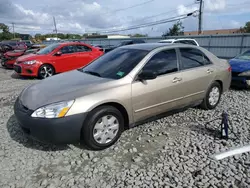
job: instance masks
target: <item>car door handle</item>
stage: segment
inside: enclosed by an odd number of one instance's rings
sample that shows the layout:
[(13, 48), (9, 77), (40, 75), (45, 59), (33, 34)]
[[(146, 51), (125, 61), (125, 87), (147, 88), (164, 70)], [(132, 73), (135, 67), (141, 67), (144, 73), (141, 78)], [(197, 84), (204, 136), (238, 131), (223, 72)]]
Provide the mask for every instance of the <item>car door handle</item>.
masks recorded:
[(182, 81), (182, 78), (175, 77), (172, 82), (175, 83), (180, 82), (178, 81)]
[(211, 74), (213, 71), (214, 70), (208, 69), (207, 72), (209, 74)]

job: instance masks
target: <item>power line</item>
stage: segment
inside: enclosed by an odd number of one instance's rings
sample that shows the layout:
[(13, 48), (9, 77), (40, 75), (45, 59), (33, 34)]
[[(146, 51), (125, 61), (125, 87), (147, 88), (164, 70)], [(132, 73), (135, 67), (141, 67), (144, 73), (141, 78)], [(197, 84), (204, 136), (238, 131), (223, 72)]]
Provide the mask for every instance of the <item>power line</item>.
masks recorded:
[(105, 14), (112, 13), (113, 13), (126, 10), (140, 6), (147, 4), (156, 0), (151, 0), (141, 3), (133, 5), (132, 6), (120, 9), (118, 9), (111, 11), (106, 12)]
[[(154, 15), (149, 16), (144, 18), (135, 20), (129, 23), (134, 23), (140, 21), (149, 20), (147, 19), (158, 17), (159, 16), (168, 14), (176, 11), (177, 10), (182, 9), (180, 7), (175, 9), (174, 9), (170, 11), (164, 12)], [(185, 7), (189, 7), (193, 5), (195, 5), (195, 3), (190, 4), (184, 5)]]
[(107, 31), (108, 30), (98, 31), (94, 31), (97, 32), (106, 33), (110, 33), (124, 31), (136, 29), (147, 27), (155, 25), (157, 25), (161, 24), (175, 21), (179, 20), (184, 19), (192, 15), (193, 15), (194, 12), (197, 12), (195, 11), (193, 12), (191, 12), (187, 14), (183, 14), (183, 15), (173, 17), (166, 19), (164, 19), (156, 21), (143, 24), (139, 25), (132, 26), (125, 28), (111, 30)]

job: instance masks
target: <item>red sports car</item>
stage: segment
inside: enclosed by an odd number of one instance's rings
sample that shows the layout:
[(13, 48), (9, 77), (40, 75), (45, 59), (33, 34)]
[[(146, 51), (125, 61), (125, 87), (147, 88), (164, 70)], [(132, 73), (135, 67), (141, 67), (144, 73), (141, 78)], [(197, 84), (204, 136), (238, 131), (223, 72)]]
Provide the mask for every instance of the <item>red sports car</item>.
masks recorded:
[(68, 42), (66, 43), (54, 43), (42, 49), (35, 54), (30, 54), (19, 57), (16, 61), (14, 65), (14, 71), (23, 76), (27, 76), (38, 77), (42, 79), (49, 77), (57, 73), (60, 73), (76, 69), (84, 66), (100, 56), (104, 54), (100, 49), (96, 48), (84, 43), (76, 42)]

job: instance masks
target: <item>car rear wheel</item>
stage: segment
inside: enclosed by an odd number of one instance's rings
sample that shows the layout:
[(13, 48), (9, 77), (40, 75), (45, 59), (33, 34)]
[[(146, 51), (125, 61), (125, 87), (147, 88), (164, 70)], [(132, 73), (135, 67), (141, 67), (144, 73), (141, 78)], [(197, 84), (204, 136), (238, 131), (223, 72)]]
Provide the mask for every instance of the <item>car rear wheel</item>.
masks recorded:
[(202, 108), (206, 110), (210, 110), (215, 108), (218, 104), (220, 100), (222, 92), (222, 89), (219, 83), (218, 82), (214, 82), (210, 87), (208, 90), (208, 91), (205, 98), (204, 99), (201, 105)]
[(54, 67), (50, 65), (46, 64), (44, 65), (42, 65), (39, 69), (38, 76), (40, 79), (44, 79), (48, 77), (53, 76), (55, 73)]
[(102, 107), (98, 107), (89, 113), (86, 123), (83, 126), (82, 130), (81, 139), (82, 140), (84, 145), (91, 149), (97, 150), (101, 150), (106, 148), (112, 145), (117, 141), (121, 134), (123, 130), (124, 126), (124, 119), (120, 111), (117, 109), (111, 106), (100, 106)]

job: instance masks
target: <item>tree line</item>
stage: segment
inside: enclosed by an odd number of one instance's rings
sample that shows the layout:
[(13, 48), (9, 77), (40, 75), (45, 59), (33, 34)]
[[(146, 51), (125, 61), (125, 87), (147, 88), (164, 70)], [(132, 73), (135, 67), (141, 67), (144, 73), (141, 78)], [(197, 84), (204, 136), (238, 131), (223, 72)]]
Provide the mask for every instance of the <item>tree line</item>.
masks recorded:
[[(42, 34), (36, 33), (38, 34), (35, 34), (34, 38), (33, 37), (29, 35), (29, 39), (34, 39), (35, 41), (42, 41), (46, 39), (47, 38), (53, 38), (57, 37), (61, 39), (80, 39), (84, 38), (88, 36), (88, 34), (82, 34), (84, 35), (78, 34), (74, 34), (56, 33), (58, 34), (52, 33), (46, 34)], [(13, 34), (13, 33), (10, 32), (10, 28), (6, 25), (2, 23), (0, 23), (0, 41), (4, 40), (8, 40), (13, 39), (13, 36), (15, 36), (15, 38), (21, 38), (22, 34), (18, 33)], [(169, 31), (164, 32), (162, 36), (164, 37), (169, 36), (177, 36), (184, 35), (184, 26), (183, 28), (182, 22), (178, 21), (180, 22), (174, 23), (172, 27), (167, 30)], [(250, 33), (250, 22), (249, 20), (244, 26), (239, 29), (241, 33)], [(138, 34), (131, 34), (128, 36), (135, 37), (146, 37), (149, 35), (145, 34), (147, 35), (136, 33)], [(99, 33), (92, 33), (92, 35), (99, 35)]]

